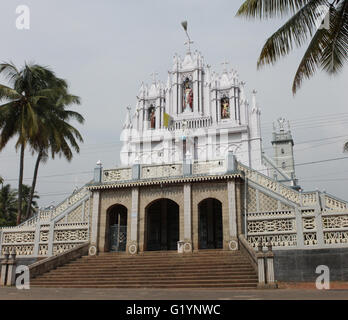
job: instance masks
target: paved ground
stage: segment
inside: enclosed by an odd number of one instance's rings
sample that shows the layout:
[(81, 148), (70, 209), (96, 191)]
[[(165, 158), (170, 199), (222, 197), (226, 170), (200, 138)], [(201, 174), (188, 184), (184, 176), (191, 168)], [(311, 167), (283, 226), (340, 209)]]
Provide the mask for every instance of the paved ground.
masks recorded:
[(305, 289), (247, 290), (194, 290), (154, 289), (84, 289), (42, 288), (33, 288), (29, 290), (19, 290), (15, 288), (8, 288), (2, 287), (0, 290), (0, 300), (69, 300), (73, 299), (78, 300), (169, 300), (275, 300), (301, 300), (305, 299), (314, 300), (322, 299), (329, 300), (348, 300), (348, 289), (335, 289), (327, 290)]

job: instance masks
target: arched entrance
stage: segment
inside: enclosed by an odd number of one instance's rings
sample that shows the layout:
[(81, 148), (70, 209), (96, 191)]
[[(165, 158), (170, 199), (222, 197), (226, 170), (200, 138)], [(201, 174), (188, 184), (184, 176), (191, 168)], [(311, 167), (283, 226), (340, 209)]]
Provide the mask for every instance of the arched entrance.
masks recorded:
[(212, 198), (208, 198), (200, 202), (198, 206), (199, 220), (199, 249), (213, 249), (222, 248), (223, 246), (222, 218), (222, 206), (221, 202), (217, 200)]
[(150, 251), (155, 250), (176, 250), (179, 239), (179, 207), (177, 203), (169, 199), (159, 199), (149, 205), (146, 209), (146, 229), (145, 236), (146, 250)]
[(109, 251), (126, 251), (127, 235), (127, 208), (122, 205), (114, 205), (109, 209), (107, 214), (108, 220), (107, 227), (108, 225), (108, 235), (107, 240)]

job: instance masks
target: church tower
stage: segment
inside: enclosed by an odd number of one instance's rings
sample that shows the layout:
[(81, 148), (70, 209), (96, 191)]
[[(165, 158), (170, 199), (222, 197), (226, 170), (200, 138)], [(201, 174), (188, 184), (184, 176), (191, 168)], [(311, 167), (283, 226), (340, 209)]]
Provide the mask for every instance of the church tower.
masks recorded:
[(294, 155), (293, 150), (294, 142), (291, 134), (289, 122), (288, 122), (283, 118), (278, 118), (276, 125), (274, 122), (273, 126), (272, 143), (274, 154), (273, 158), (277, 168), (281, 169), (284, 172), (290, 177), (293, 182), (295, 182), (295, 172)]

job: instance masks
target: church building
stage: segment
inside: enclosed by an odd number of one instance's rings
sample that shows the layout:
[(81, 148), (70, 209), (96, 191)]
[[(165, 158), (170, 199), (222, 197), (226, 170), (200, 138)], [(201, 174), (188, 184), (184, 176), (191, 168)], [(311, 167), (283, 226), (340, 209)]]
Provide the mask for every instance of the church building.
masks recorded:
[[(273, 155), (264, 153), (261, 130), (260, 107), (257, 102), (255, 90), (249, 91), (234, 70), (228, 69), (225, 61), (221, 75), (205, 63), (201, 52), (192, 52), (189, 40), (185, 56), (174, 55), (166, 83), (157, 80), (154, 72), (151, 85), (141, 84), (134, 107), (128, 107), (121, 135), (122, 147), (120, 154), (121, 166), (104, 170), (101, 160), (97, 163), (93, 179), (55, 207), (41, 210), (33, 217), (18, 226), (0, 229), (0, 253), (15, 250), (18, 256), (39, 259), (67, 255), (86, 247), (87, 253), (100, 268), (105, 262), (119, 257), (107, 254), (119, 253), (142, 260), (148, 252), (170, 252), (176, 255), (190, 255), (194, 261), (195, 254), (215, 249), (211, 262), (225, 254), (224, 258), (250, 262), (260, 283), (266, 282), (264, 271), (273, 274), (273, 264), (266, 265), (272, 256), (272, 247), (281, 262), (275, 266), (276, 277), (287, 280), (293, 271), (294, 279), (302, 272), (300, 264), (291, 269), (292, 263), (286, 260), (300, 252), (302, 256), (321, 249), (342, 250), (348, 247), (348, 202), (324, 192), (301, 190), (295, 173), (294, 142), (288, 121), (280, 117), (275, 123), (272, 139)], [(219, 281), (226, 281), (225, 275), (219, 274)], [(268, 255), (261, 255), (266, 246), (269, 250)], [(42, 271), (42, 263), (32, 267)], [(262, 257), (257, 261), (256, 248)], [(232, 274), (230, 286), (235, 284)], [(274, 282), (273, 275), (267, 281)], [(285, 272), (284, 265), (290, 268)]]

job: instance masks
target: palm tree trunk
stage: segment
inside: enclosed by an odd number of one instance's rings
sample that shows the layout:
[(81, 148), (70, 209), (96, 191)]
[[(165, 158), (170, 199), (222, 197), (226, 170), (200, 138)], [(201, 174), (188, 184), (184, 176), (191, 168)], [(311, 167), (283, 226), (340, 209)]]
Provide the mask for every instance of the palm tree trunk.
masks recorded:
[(42, 156), (42, 151), (40, 150), (38, 154), (37, 160), (35, 165), (33, 178), (32, 185), (30, 192), (30, 197), (29, 197), (27, 205), (26, 218), (27, 219), (30, 217), (31, 213), (31, 206), (35, 190), (37, 178), (39, 166)]
[(25, 147), (23, 143), (21, 144), (20, 157), (20, 170), (19, 174), (18, 193), (18, 207), (17, 224), (18, 226), (21, 222), (22, 212), (22, 188), (23, 180), (24, 162), (24, 153)]

